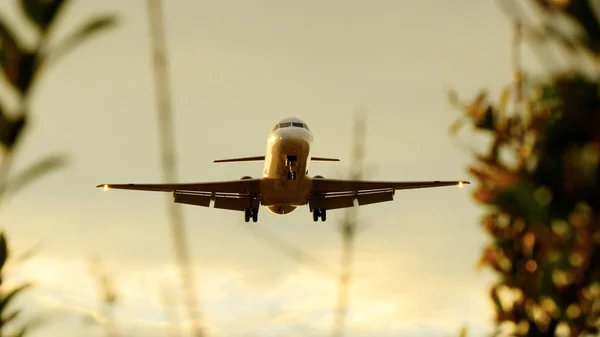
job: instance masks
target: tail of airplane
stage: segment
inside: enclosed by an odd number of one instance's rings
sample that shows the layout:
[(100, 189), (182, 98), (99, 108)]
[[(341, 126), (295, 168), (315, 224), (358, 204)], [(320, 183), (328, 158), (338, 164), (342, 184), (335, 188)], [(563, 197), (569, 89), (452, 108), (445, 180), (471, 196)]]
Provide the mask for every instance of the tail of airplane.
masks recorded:
[[(253, 157), (246, 157), (234, 158), (226, 159), (214, 160), (213, 163), (237, 162), (261, 161), (265, 161), (265, 156), (257, 156)], [(336, 162), (341, 160), (336, 158), (316, 157), (311, 157), (311, 161)]]

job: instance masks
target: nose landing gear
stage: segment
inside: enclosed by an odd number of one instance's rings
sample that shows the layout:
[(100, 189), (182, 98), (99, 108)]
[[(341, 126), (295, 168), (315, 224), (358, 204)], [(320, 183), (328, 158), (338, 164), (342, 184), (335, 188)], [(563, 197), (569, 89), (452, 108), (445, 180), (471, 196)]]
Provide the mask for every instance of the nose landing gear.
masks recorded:
[(288, 169), (287, 176), (288, 180), (296, 180), (297, 155), (288, 155), (286, 158), (286, 165)]

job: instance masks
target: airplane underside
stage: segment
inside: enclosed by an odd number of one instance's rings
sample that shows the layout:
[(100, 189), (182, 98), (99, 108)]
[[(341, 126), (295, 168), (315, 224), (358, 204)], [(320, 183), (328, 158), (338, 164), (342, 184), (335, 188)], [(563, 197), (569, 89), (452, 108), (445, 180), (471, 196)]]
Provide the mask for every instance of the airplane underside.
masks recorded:
[(271, 130), (268, 136), (265, 156), (246, 157), (217, 160), (213, 162), (239, 162), (264, 161), (262, 177), (253, 178), (246, 175), (237, 180), (210, 182), (175, 183), (163, 184), (101, 184), (96, 186), (107, 190), (111, 188), (120, 189), (172, 193), (175, 203), (235, 211), (244, 211), (245, 222), (258, 222), (259, 206), (265, 206), (270, 213), (281, 215), (289, 214), (299, 207), (306, 206), (313, 216), (313, 221), (326, 221), (327, 211), (392, 201), (396, 191), (447, 186), (462, 186), (469, 181), (370, 181), (346, 179), (331, 179), (318, 175), (308, 177), (309, 163), (317, 161), (336, 162), (340, 159), (323, 157), (315, 157), (310, 154), (313, 141), (312, 133), (306, 124), (299, 119), (290, 117), (280, 120)]

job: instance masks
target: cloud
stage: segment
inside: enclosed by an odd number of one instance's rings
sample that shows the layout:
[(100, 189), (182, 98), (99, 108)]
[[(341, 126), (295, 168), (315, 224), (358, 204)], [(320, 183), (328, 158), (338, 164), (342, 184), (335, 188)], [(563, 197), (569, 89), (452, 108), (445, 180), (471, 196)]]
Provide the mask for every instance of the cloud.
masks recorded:
[[(292, 334), (301, 330), (310, 334), (322, 334), (330, 330), (333, 319), (333, 308), (336, 298), (336, 282), (306, 267), (299, 267), (288, 273), (268, 289), (250, 284), (241, 271), (218, 269), (208, 270), (196, 266), (203, 315), (215, 337), (221, 335), (218, 331), (226, 331), (228, 336), (256, 333), (262, 335), (270, 335), (278, 331)], [(349, 314), (346, 326), (357, 335), (365, 334), (373, 336), (420, 331), (425, 327), (440, 332), (455, 331), (463, 321), (467, 321), (482, 329), (490, 310), (481, 286), (470, 284), (466, 276), (464, 287), (442, 286), (434, 278), (415, 269), (402, 274), (389, 269), (389, 262), (382, 256), (377, 264), (370, 261), (358, 262), (357, 269), (364, 272), (354, 276), (351, 289)], [(95, 322), (103, 322), (101, 301), (96, 282), (84, 263), (77, 259), (58, 259), (50, 257), (37, 257), (21, 268), (14, 278), (37, 280), (38, 285), (27, 297), (30, 310), (52, 311), (57, 317), (57, 324), (64, 327), (67, 321), (76, 329), (95, 331), (100, 328), (85, 324), (91, 316)], [(167, 325), (165, 317), (165, 304), (160, 301), (161, 286), (167, 286), (170, 300), (178, 309), (170, 308), (176, 319), (175, 324), (184, 324), (187, 318), (181, 306), (177, 269), (172, 265), (156, 265), (131, 268), (107, 268), (116, 271), (114, 279), (120, 296), (116, 313), (116, 326), (122, 331), (137, 332), (165, 329)]]

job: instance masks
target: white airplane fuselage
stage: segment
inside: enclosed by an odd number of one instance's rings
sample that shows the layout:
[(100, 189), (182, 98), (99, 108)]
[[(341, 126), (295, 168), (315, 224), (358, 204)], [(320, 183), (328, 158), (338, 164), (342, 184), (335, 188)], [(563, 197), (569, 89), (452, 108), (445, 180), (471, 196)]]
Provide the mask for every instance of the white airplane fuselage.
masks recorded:
[[(298, 207), (306, 204), (312, 187), (312, 179), (308, 176), (313, 138), (312, 132), (306, 128), (291, 126), (276, 129), (269, 133), (266, 149), (264, 168), (262, 175), (264, 179), (261, 183), (262, 196), (261, 204), (274, 214), (288, 214)], [(287, 120), (305, 124), (296, 118)], [(290, 172), (294, 172), (293, 179), (290, 179)]]

